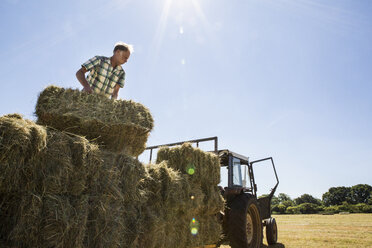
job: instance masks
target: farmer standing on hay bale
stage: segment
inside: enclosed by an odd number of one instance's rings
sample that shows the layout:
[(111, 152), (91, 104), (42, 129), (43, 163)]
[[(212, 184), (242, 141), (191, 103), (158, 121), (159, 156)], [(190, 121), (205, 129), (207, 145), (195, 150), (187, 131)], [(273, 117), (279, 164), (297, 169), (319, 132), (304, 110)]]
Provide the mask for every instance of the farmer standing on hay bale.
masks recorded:
[[(117, 99), (118, 95), (119, 89), (124, 87), (125, 79), (125, 72), (121, 66), (122, 65), (127, 62), (133, 49), (132, 45), (129, 45), (123, 42), (119, 42), (115, 44), (113, 52), (113, 56), (109, 57), (100, 56), (96, 56), (90, 59), (82, 65), (82, 67), (77, 71), (76, 76), (78, 80), (84, 88), (83, 87), (83, 91), (90, 93), (99, 93), (104, 95), (109, 98)], [(85, 78), (85, 73), (89, 71), (87, 78)]]

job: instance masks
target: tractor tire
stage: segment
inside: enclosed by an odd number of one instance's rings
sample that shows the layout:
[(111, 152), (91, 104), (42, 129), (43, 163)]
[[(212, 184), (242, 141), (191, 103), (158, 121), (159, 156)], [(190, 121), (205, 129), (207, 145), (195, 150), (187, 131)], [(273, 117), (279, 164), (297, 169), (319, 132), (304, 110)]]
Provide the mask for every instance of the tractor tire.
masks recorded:
[(266, 222), (266, 238), (269, 245), (273, 245), (277, 243), (278, 233), (278, 231), (277, 226), (275, 218), (268, 218)]
[(258, 206), (257, 201), (254, 197), (244, 194), (242, 194), (235, 198), (231, 204), (229, 211), (229, 215), (227, 219), (228, 232), (228, 237), (230, 241), (230, 246), (233, 248), (260, 248), (262, 241), (263, 237), (262, 230), (262, 223)]

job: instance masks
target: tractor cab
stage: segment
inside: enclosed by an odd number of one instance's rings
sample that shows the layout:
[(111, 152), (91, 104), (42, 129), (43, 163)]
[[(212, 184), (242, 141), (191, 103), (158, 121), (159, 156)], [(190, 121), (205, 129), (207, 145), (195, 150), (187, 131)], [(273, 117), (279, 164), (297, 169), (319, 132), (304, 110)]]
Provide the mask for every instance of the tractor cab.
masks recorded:
[(220, 158), (221, 172), (221, 181), (219, 185), (225, 189), (232, 188), (238, 188), (246, 192), (252, 192), (252, 187), (247, 187), (247, 172), (249, 163), (248, 161), (248, 157), (232, 152), (228, 150), (218, 150), (218, 154)]
[(220, 158), (221, 170), (221, 181), (219, 185), (223, 190), (222, 191), (225, 198), (229, 199), (235, 195), (239, 195), (243, 193), (249, 194), (257, 198), (257, 185), (255, 181), (254, 172), (254, 165), (268, 160), (271, 161), (272, 166), (275, 174), (276, 180), (276, 184), (267, 195), (258, 199), (258, 203), (262, 217), (263, 219), (270, 218), (271, 214), (271, 200), (274, 194), (279, 183), (273, 159), (270, 157), (250, 162), (248, 157), (239, 154), (228, 150), (219, 150), (217, 154), (218, 154)]

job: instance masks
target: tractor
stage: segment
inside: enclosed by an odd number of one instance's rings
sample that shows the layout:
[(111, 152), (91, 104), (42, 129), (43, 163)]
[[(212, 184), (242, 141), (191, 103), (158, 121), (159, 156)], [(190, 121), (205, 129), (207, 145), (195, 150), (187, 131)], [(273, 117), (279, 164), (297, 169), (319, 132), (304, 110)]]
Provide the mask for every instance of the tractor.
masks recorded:
[[(258, 248), (262, 245), (264, 227), (265, 227), (267, 243), (272, 245), (277, 243), (277, 226), (275, 218), (271, 217), (271, 200), (278, 186), (279, 182), (274, 163), (272, 157), (262, 159), (249, 162), (249, 158), (226, 149), (222, 150), (218, 149), (218, 137), (211, 137), (209, 138), (198, 139), (147, 147), (146, 149), (150, 151), (150, 161), (151, 163), (153, 150), (163, 146), (172, 146), (181, 145), (184, 143), (195, 143), (198, 148), (200, 142), (214, 141), (214, 151), (209, 151), (218, 155), (220, 159), (221, 171), (221, 181), (227, 181), (226, 187), (220, 186), (221, 193), (226, 201), (226, 206), (224, 212), (219, 215), (223, 229), (223, 238), (216, 245), (228, 244), (233, 248)], [(276, 183), (267, 196), (257, 198), (257, 186), (254, 175), (254, 169), (259, 163), (265, 161), (271, 162), (276, 178)], [(247, 188), (247, 174), (249, 178), (249, 184)]]

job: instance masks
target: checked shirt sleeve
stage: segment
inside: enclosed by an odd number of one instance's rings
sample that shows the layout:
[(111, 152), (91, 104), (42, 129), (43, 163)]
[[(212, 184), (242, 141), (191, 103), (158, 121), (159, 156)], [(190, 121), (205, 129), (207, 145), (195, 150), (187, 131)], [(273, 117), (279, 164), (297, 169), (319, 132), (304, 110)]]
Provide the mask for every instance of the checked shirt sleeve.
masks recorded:
[(120, 88), (123, 88), (125, 83), (125, 74), (124, 70), (122, 74), (121, 72), (121, 74), (118, 81), (117, 80), (117, 84), (119, 84)]
[(96, 66), (100, 64), (100, 56), (96, 56), (90, 59), (86, 62), (82, 64), (82, 68), (83, 67), (88, 71), (89, 71), (95, 67)]

